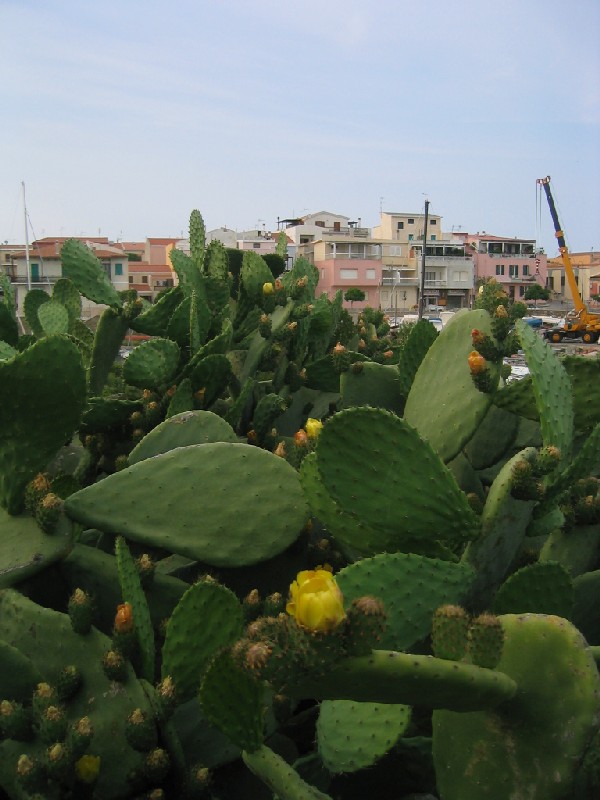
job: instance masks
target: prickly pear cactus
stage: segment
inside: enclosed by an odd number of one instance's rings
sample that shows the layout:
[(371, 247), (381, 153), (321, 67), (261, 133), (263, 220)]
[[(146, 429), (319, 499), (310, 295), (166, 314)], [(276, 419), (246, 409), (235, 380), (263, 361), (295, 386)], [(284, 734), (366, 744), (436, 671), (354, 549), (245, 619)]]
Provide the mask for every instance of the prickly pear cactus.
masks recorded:
[(518, 683), (519, 691), (511, 702), (492, 711), (461, 714), (445, 711), (434, 711), (433, 749), (439, 793), (442, 800), (481, 800), (491, 798), (526, 797), (530, 800), (558, 800), (569, 795), (578, 765), (599, 724), (600, 700), (600, 677), (593, 658), (579, 632), (566, 620), (553, 616), (526, 614), (500, 617), (506, 637), (498, 670), (510, 676)]
[(59, 448), (70, 439), (80, 420), (86, 395), (85, 374), (78, 348), (67, 339), (59, 336), (50, 336), (43, 339), (8, 361), (0, 362), (0, 504), (14, 514), (20, 509), (25, 484), (43, 469)]

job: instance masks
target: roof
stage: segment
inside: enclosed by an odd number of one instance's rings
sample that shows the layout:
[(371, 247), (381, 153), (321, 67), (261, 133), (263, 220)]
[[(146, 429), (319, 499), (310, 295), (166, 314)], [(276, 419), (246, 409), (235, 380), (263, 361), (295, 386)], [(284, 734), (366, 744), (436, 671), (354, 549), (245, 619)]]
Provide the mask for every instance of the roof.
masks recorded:
[[(29, 256), (31, 260), (39, 259), (48, 260), (56, 260), (60, 259), (60, 254), (61, 246), (67, 239), (60, 241), (40, 244), (40, 240), (30, 246), (29, 251)], [(101, 247), (96, 247), (92, 251), (97, 258), (104, 259), (125, 258), (124, 252), (115, 252), (115, 248), (106, 249)], [(26, 258), (26, 249), (11, 253), (14, 258)]]
[(63, 243), (68, 240), (73, 239), (84, 242), (95, 242), (109, 244), (109, 237), (91, 236), (87, 236), (68, 236), (64, 237), (50, 236), (35, 240), (32, 244)]

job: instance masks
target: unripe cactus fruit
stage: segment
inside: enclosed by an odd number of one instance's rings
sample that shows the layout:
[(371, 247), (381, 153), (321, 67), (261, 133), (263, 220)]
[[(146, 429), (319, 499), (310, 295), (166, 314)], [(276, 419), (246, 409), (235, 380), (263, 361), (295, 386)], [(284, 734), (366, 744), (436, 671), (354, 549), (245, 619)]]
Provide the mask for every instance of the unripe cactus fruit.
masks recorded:
[(468, 648), (472, 663), (478, 666), (492, 669), (496, 667), (500, 660), (504, 641), (504, 632), (498, 617), (488, 613), (484, 613), (473, 619), (469, 627), (468, 636)]
[(63, 709), (59, 706), (51, 705), (44, 710), (39, 719), (37, 726), (39, 735), (41, 740), (48, 745), (52, 743), (61, 741), (65, 738), (67, 730), (68, 722)]
[(133, 749), (143, 752), (148, 752), (156, 746), (157, 740), (157, 733), (155, 724), (153, 719), (149, 717), (142, 709), (136, 708), (129, 716), (126, 723), (125, 732), (126, 738)]
[(76, 588), (68, 602), (68, 612), (73, 630), (77, 633), (83, 635), (87, 634), (90, 630), (92, 622), (93, 610), (93, 605), (91, 597), (81, 588)]
[(26, 486), (24, 498), (26, 512), (34, 516), (38, 505), (42, 499), (51, 489), (50, 481), (47, 475), (43, 473), (40, 473)]
[(381, 639), (386, 628), (386, 614), (384, 604), (380, 599), (370, 596), (363, 596), (354, 600), (348, 609), (344, 634), (344, 646), (347, 653), (354, 656), (367, 655), (375, 648)]
[(144, 761), (143, 768), (144, 775), (149, 782), (154, 783), (158, 783), (164, 780), (170, 768), (170, 761), (168, 753), (163, 748), (156, 748), (149, 752)]
[(462, 607), (454, 605), (443, 605), (434, 612), (432, 624), (432, 649), (435, 656), (442, 659), (458, 661), (464, 658), (467, 652), (468, 641), (469, 618), (467, 613)]
[(160, 712), (162, 719), (167, 719), (173, 712), (177, 704), (177, 691), (175, 683), (171, 676), (165, 676), (158, 684), (156, 689), (160, 707)]
[(74, 758), (77, 758), (85, 753), (89, 745), (93, 735), (93, 728), (89, 717), (85, 716), (72, 725), (68, 732), (66, 740), (68, 746), (72, 753)]
[(36, 509), (35, 516), (37, 522), (40, 527), (45, 533), (50, 534), (54, 533), (59, 520), (63, 505), (62, 499), (52, 492), (48, 492), (41, 500), (38, 504)]
[(551, 473), (559, 464), (561, 459), (560, 449), (552, 445), (548, 445), (540, 450), (535, 463), (536, 470), (539, 474), (543, 475)]
[(24, 708), (23, 705), (14, 701), (4, 700), (0, 702), (0, 737), (21, 741), (28, 740), (31, 736), (31, 716), (29, 710)]
[(137, 569), (141, 584), (144, 589), (148, 589), (152, 584), (155, 572), (155, 563), (149, 554), (142, 554), (134, 561)]
[(16, 767), (16, 775), (17, 781), (27, 792), (35, 792), (43, 789), (46, 782), (44, 770), (40, 762), (26, 753), (19, 756)]
[(211, 786), (212, 780), (212, 775), (210, 771), (207, 767), (200, 765), (194, 765), (190, 770), (186, 786), (188, 795), (192, 798), (201, 798), (205, 796)]
[(56, 780), (62, 780), (67, 776), (72, 766), (72, 759), (71, 754), (67, 746), (62, 742), (56, 742), (50, 745), (46, 751), (44, 762), (48, 776)]
[(109, 680), (121, 682), (125, 681), (127, 677), (127, 663), (121, 652), (117, 650), (110, 650), (103, 656), (103, 668), (105, 673)]
[(61, 701), (65, 701), (74, 696), (81, 686), (82, 682), (82, 677), (79, 668), (75, 665), (67, 665), (61, 672), (57, 681), (56, 690)]
[(39, 719), (48, 706), (58, 703), (58, 696), (54, 687), (45, 682), (42, 682), (37, 685), (32, 697), (32, 708), (35, 719)]

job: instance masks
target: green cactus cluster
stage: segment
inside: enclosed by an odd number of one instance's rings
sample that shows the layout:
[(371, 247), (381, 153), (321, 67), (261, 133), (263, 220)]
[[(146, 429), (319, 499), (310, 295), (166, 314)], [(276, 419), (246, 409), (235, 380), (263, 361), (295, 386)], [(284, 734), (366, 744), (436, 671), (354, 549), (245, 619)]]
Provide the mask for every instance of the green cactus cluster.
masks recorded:
[[(585, 800), (598, 794), (600, 591), (600, 407), (595, 390), (600, 358), (560, 357), (527, 325), (496, 283), (485, 284), (473, 311), (460, 311), (440, 333), (424, 320), (397, 336), (379, 310), (364, 309), (354, 324), (337, 297), (318, 296), (318, 271), (301, 257), (292, 268), (207, 241), (201, 214), (190, 215), (190, 253), (170, 252), (177, 281), (152, 304), (113, 289), (95, 255), (76, 240), (62, 247), (63, 275), (51, 293), (31, 290), (23, 308), (30, 335), (19, 337), (11, 285), (4, 279), (0, 310), (0, 793), (10, 798), (261, 798), (354, 798), (368, 780), (387, 798)], [(507, 381), (505, 358), (520, 348), (531, 373), (521, 381)], [(94, 333), (80, 319), (82, 296), (106, 306)], [(144, 338), (123, 362), (117, 356), (129, 330)]]

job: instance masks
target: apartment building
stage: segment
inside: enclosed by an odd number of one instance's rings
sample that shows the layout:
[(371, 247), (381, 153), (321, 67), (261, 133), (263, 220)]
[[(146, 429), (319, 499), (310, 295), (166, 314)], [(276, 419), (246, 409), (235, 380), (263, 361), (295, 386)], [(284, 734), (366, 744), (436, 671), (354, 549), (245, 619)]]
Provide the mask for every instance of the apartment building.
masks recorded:
[[(129, 263), (126, 255), (121, 247), (111, 244), (106, 237), (91, 238), (87, 237), (46, 237), (30, 243), (29, 252), (29, 274), (27, 270), (27, 254), (25, 248), (8, 253), (9, 257), (3, 265), (13, 287), (18, 311), (22, 312), (24, 299), (29, 289), (41, 289), (51, 295), (55, 282), (63, 276), (60, 254), (64, 242), (71, 238), (76, 238), (88, 247), (99, 260), (109, 279), (119, 292), (129, 287)], [(83, 298), (82, 314), (85, 319), (101, 312), (102, 307)]]
[(472, 255), (476, 279), (485, 279), (494, 278), (503, 288), (512, 300), (522, 300), (528, 287), (536, 282), (545, 288), (547, 277), (547, 256), (537, 247), (534, 239), (511, 238), (492, 235), (485, 232), (471, 234), (464, 232), (456, 232), (451, 235), (457, 241), (461, 241)]
[(365, 294), (364, 300), (353, 303), (353, 309), (359, 309), (367, 305), (375, 307), (380, 306), (380, 293), (382, 273), (382, 242), (372, 237), (370, 229), (362, 227), (360, 219), (354, 221), (347, 217), (324, 211), (299, 219), (279, 220), (287, 225), (285, 232), (297, 247), (297, 255), (305, 257), (320, 271), (317, 292), (324, 292), (332, 299), (340, 289), (343, 293), (350, 288), (360, 288)]
[(419, 302), (422, 268), (425, 263), (424, 288), (424, 306), (440, 306), (452, 309), (467, 307), (471, 304), (474, 282), (474, 260), (463, 244), (442, 233), (442, 217), (438, 215), (428, 215), (427, 226), (427, 240), (425, 244), (425, 259), (423, 263), (423, 250), (425, 219), (425, 213), (384, 212), (380, 214), (380, 224), (373, 228), (373, 235), (383, 241), (382, 276), (380, 303), (384, 310), (396, 313), (416, 308)]

